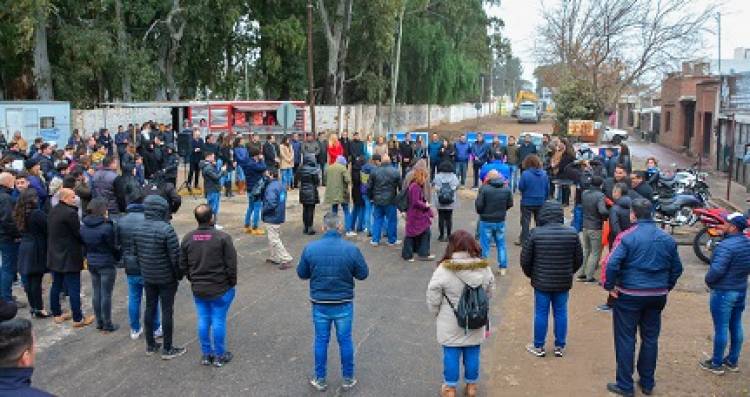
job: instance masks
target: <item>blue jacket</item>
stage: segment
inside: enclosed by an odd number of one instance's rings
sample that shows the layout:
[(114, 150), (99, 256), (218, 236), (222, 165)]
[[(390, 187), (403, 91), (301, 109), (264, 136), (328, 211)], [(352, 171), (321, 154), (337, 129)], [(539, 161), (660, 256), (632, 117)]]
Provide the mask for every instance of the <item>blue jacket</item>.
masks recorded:
[(247, 163), (250, 159), (249, 154), (246, 148), (242, 146), (241, 146), (234, 148), (234, 160), (238, 163), (236, 164), (241, 165)]
[(116, 245), (114, 228), (112, 222), (107, 220), (100, 216), (87, 215), (83, 218), (80, 232), (84, 245), (86, 258), (90, 268), (114, 268), (118, 255)]
[(485, 163), (488, 159), (490, 145), (485, 141), (480, 142), (476, 140), (471, 146), (470, 152), (474, 157), (474, 162)]
[(33, 368), (3, 368), (0, 372), (0, 396), (9, 397), (52, 397), (53, 395), (35, 388), (31, 386), (31, 379), (33, 371)]
[(301, 142), (300, 142), (296, 140), (290, 140), (293, 151), (293, 162), (296, 167), (302, 163), (302, 157)]
[(463, 142), (459, 141), (455, 143), (456, 157), (456, 162), (466, 162), (469, 160), (470, 152), (470, 146), (468, 142)]
[(654, 289), (673, 289), (683, 270), (675, 241), (672, 237), (662, 230), (651, 220), (639, 220), (636, 224), (620, 235), (620, 242), (610, 254), (606, 267), (606, 282), (604, 286), (605, 290), (612, 290), (616, 285), (623, 288), (635, 290)]
[(437, 142), (431, 141), (428, 146), (429, 157), (431, 162), (435, 163), (439, 160), (440, 156), (440, 151), (442, 147), (442, 142), (440, 141)]
[(518, 187), (522, 194), (521, 201), (521, 205), (524, 206), (540, 207), (543, 205), (549, 194), (549, 179), (545, 171), (537, 168), (531, 168), (524, 171), (521, 176)]
[(262, 208), (262, 222), (277, 225), (283, 224), (285, 220), (286, 192), (285, 188), (278, 179), (270, 181), (265, 190)]
[(315, 303), (342, 303), (354, 301), (354, 279), (365, 280), (368, 276), (369, 270), (364, 258), (358, 247), (352, 243), (343, 239), (337, 231), (327, 231), (320, 240), (309, 243), (303, 250), (297, 269), (298, 276), (304, 280), (310, 280), (310, 300)]
[(241, 163), (238, 159), (238, 164), (242, 169), (246, 179), (247, 192), (250, 193), (255, 185), (262, 177), (267, 168), (267, 164), (263, 161), (256, 161), (252, 158), (248, 158)]
[(748, 287), (748, 276), (750, 273), (750, 240), (741, 233), (737, 233), (729, 235), (719, 243), (714, 252), (709, 269), (705, 277), (705, 282), (711, 289), (724, 290), (738, 290), (745, 291)]
[(481, 167), (479, 175), (480, 180), (484, 181), (487, 174), (492, 170), (497, 170), (506, 182), (511, 180), (511, 172), (510, 167), (501, 160), (494, 160), (488, 163), (487, 163)]

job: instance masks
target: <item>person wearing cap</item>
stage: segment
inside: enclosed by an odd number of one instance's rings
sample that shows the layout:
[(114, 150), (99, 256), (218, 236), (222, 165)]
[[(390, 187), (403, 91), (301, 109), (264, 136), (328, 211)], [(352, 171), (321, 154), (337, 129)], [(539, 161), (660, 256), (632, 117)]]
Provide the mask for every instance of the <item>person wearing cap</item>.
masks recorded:
[[(725, 222), (719, 227), (725, 236), (715, 249), (709, 269), (705, 277), (705, 281), (710, 290), (710, 310), (714, 325), (713, 353), (711, 358), (700, 361), (700, 367), (715, 374), (722, 374), (726, 371), (739, 372), (738, 363), (743, 341), (742, 316), (745, 306), (748, 287), (748, 276), (750, 272), (750, 240), (742, 233), (748, 226), (748, 218), (738, 212), (726, 215)], [(728, 340), (731, 341), (728, 354), (724, 355)]]
[(349, 188), (352, 183), (351, 177), (347, 169), (347, 163), (346, 158), (342, 155), (338, 155), (333, 164), (329, 165), (326, 174), (326, 181), (325, 202), (331, 205), (331, 209), (334, 214), (338, 213), (339, 206), (343, 208), (346, 233), (347, 236), (355, 236), (356, 234), (352, 231), (349, 206)]

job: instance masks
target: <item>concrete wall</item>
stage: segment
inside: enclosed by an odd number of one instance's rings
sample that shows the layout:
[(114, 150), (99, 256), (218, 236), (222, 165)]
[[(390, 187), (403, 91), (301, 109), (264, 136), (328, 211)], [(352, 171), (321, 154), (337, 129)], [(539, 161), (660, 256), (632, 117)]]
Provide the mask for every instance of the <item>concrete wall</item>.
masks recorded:
[[(339, 120), (341, 120), (341, 130), (359, 131), (362, 135), (383, 133), (387, 131), (389, 116), (389, 106), (381, 106), (379, 118), (376, 105), (347, 105), (341, 107), (341, 113), (337, 106), (315, 106), (317, 131), (339, 131)], [(102, 109), (72, 110), (72, 128), (82, 130), (89, 133), (101, 128), (116, 129), (118, 125), (137, 124), (150, 120), (160, 123), (171, 123), (170, 108), (107, 108)], [(452, 123), (478, 117), (474, 104), (467, 103), (448, 106), (426, 105), (397, 105), (394, 112), (394, 131), (404, 131), (425, 128), (444, 123)], [(498, 112), (495, 102), (483, 104), (479, 115), (485, 116)], [(312, 128), (308, 109), (306, 124), (307, 128)]]

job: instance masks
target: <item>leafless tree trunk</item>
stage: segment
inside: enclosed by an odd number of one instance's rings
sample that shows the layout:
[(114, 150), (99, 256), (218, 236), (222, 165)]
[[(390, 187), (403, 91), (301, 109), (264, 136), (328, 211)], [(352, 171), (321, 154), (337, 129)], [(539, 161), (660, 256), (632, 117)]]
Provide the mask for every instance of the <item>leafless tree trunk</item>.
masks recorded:
[(37, 12), (34, 30), (34, 39), (33, 60), (34, 58), (33, 72), (37, 94), (37, 98), (41, 100), (54, 100), (53, 87), (51, 75), (51, 69), (49, 61), (47, 42), (47, 10), (41, 7)]
[[(318, 7), (323, 24), (323, 29), (328, 49), (328, 55), (326, 72), (326, 80), (323, 99), (324, 103), (338, 103), (339, 88), (343, 89), (343, 71), (340, 75), (340, 69), (345, 69), (345, 59), (348, 43), (348, 31), (351, 24), (352, 10), (353, 0), (338, 0), (334, 20), (330, 19), (324, 0), (318, 0)], [(342, 51), (344, 55), (342, 58)]]
[[(127, 58), (128, 54), (128, 44), (127, 42), (128, 38), (125, 29), (125, 23), (122, 6), (122, 0), (115, 0), (115, 11), (117, 23), (117, 40), (119, 55)], [(129, 66), (127, 66), (128, 62), (126, 62), (120, 69), (121, 77), (122, 101), (127, 102), (132, 101), (132, 91)]]
[(175, 66), (177, 62), (177, 57), (181, 41), (186, 23), (186, 19), (180, 15), (185, 11), (180, 5), (180, 0), (173, 0), (172, 8), (164, 20), (158, 20), (154, 21), (145, 34), (143, 39), (145, 40), (153, 29), (159, 24), (163, 24), (166, 28), (166, 33), (168, 38), (167, 42), (161, 44), (159, 52), (160, 55), (157, 64), (165, 80), (164, 84), (159, 89), (156, 94), (158, 100), (166, 99), (175, 100), (180, 98), (179, 88), (176, 83), (175, 76)]
[(399, 14), (395, 50), (395, 61), (391, 65), (391, 91), (390, 106), (388, 122), (388, 132), (392, 132), (394, 128), (395, 119), (395, 106), (398, 84), (398, 80), (400, 69), (401, 48), (403, 28), (403, 21), (406, 9), (406, 2), (404, 2)]

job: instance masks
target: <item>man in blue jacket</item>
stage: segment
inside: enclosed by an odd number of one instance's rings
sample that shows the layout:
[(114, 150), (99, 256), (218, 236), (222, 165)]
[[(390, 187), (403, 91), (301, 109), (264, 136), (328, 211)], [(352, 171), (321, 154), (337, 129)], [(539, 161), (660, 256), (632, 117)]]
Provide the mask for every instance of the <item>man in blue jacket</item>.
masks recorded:
[[(750, 272), (750, 240), (743, 233), (747, 225), (748, 219), (740, 213), (732, 213), (725, 216), (725, 223), (720, 226), (725, 235), (714, 251), (709, 270), (705, 277), (705, 282), (711, 290), (710, 297), (710, 309), (714, 324), (715, 333), (713, 343), (713, 357), (699, 362), (702, 369), (721, 375), (726, 371), (739, 372), (738, 362), (743, 340), (742, 315), (745, 305), (748, 286), (748, 276)], [(727, 343), (728, 333), (731, 340), (728, 356), (724, 356)]]
[(488, 157), (490, 145), (485, 142), (482, 133), (477, 133), (477, 140), (472, 144), (471, 149), (471, 155), (473, 162), (473, 174), (474, 176), (473, 189), (478, 189), (480, 180), (479, 175), (480, 170), (484, 164), (488, 161)]
[(35, 354), (35, 345), (31, 322), (27, 319), (14, 319), (0, 323), (0, 395), (8, 397), (45, 397), (53, 395), (31, 386), (31, 378), (34, 370)]
[(518, 160), (522, 167), (522, 171), (524, 170), (523, 163), (527, 156), (533, 154), (537, 154), (537, 148), (533, 143), (530, 134), (525, 134), (522, 141), (520, 143), (518, 150)]
[[(238, 159), (238, 164), (242, 169), (246, 179), (246, 189), (248, 197), (248, 207), (245, 216), (244, 222), (245, 232), (252, 235), (261, 236), (265, 233), (259, 228), (259, 224), (262, 201), (262, 189), (255, 188), (263, 178), (267, 168), (264, 158), (259, 149), (253, 147), (250, 150), (250, 158), (246, 158)], [(252, 217), (252, 227), (250, 222)]]
[(440, 161), (440, 153), (442, 146), (442, 142), (439, 138), (438, 134), (433, 133), (430, 143), (428, 145), (428, 150), (430, 165), (430, 180), (434, 179), (434, 178), (438, 164)]
[(325, 391), (328, 386), (326, 380), (327, 354), (331, 323), (335, 323), (340, 355), (344, 390), (352, 389), (357, 383), (354, 372), (354, 350), (352, 338), (353, 305), (355, 280), (365, 280), (368, 276), (369, 270), (364, 258), (358, 247), (342, 238), (341, 231), (342, 227), (341, 220), (336, 214), (329, 212), (324, 217), (325, 232), (321, 239), (310, 243), (303, 250), (297, 269), (298, 276), (304, 280), (309, 280), (310, 296), (315, 334), (314, 342), (315, 374), (310, 381), (311, 386), (319, 391)]
[(285, 221), (286, 191), (286, 187), (279, 181), (278, 174), (280, 170), (273, 168), (267, 172), (269, 179), (268, 184), (263, 194), (262, 217), (263, 222), (266, 224), (270, 255), (269, 259), (266, 262), (279, 266), (279, 270), (285, 270), (291, 267), (290, 263), (293, 259), (286, 249), (281, 239), (280, 231), (280, 227)]
[(608, 259), (604, 287), (614, 299), (613, 312), (613, 325), (617, 367), (616, 383), (607, 383), (607, 390), (612, 393), (624, 396), (634, 396), (634, 388), (632, 376), (635, 352), (636, 334), (640, 328), (641, 345), (638, 360), (639, 385), (643, 394), (650, 395), (655, 385), (654, 377), (658, 352), (658, 341), (661, 325), (661, 313), (667, 303), (667, 295), (674, 287), (683, 270), (675, 240), (656, 225), (651, 218), (652, 206), (647, 199), (637, 199), (632, 202), (631, 210), (637, 221), (635, 225), (621, 234)]
[(455, 144), (455, 149), (456, 153), (455, 157), (456, 163), (456, 173), (460, 180), (460, 184), (462, 187), (465, 186), (466, 176), (470, 154), (470, 146), (466, 139), (466, 135), (462, 134), (458, 141)]
[(538, 220), (539, 212), (549, 193), (549, 177), (543, 169), (541, 161), (537, 155), (533, 154), (527, 157), (522, 164), (523, 171), (518, 185), (518, 188), (521, 193), (521, 219), (520, 221), (522, 229), (518, 240), (514, 244), (519, 246), (524, 243), (529, 233), (529, 228), (532, 215), (536, 224)]

